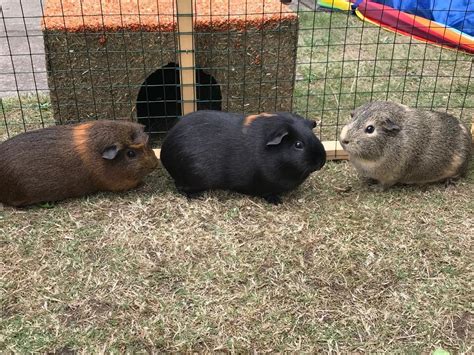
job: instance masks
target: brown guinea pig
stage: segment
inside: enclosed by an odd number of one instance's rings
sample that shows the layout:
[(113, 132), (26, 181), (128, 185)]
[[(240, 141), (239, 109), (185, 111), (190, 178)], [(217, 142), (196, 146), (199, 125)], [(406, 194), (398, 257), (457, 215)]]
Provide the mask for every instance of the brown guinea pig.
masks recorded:
[(124, 191), (135, 187), (140, 184), (143, 178), (158, 166), (158, 160), (153, 151), (148, 145), (148, 136), (141, 125), (134, 122), (101, 120), (72, 125), (58, 126), (27, 132), (14, 137), (0, 144), (0, 202), (14, 206), (24, 206), (41, 202), (58, 201), (66, 198), (82, 196), (100, 191)]

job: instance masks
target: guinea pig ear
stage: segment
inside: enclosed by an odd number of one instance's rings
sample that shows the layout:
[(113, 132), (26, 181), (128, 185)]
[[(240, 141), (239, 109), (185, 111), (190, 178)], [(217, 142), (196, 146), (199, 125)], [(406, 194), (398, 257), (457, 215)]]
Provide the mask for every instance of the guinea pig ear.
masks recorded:
[(387, 119), (382, 122), (382, 124), (383, 128), (388, 131), (395, 132), (397, 132), (401, 130), (400, 126), (396, 124), (396, 123), (389, 119)]
[(311, 129), (314, 129), (317, 125), (316, 121), (307, 119), (304, 119), (304, 121), (305, 125)]
[(133, 143), (147, 145), (149, 141), (149, 136), (146, 132), (142, 131), (138, 131), (140, 132), (135, 132), (133, 133), (131, 138)]
[(121, 149), (118, 145), (112, 145), (105, 148), (102, 153), (102, 157), (107, 160), (111, 160), (115, 159), (117, 155)]
[(290, 133), (286, 130), (282, 130), (284, 131), (277, 131), (275, 135), (274, 134), (266, 144), (267, 146), (271, 146), (280, 144), (283, 138), (289, 134)]

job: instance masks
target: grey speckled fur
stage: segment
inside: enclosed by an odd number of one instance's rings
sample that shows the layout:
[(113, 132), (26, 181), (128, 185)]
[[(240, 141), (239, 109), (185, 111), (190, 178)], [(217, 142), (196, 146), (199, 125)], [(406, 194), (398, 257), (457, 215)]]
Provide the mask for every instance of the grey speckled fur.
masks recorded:
[[(354, 110), (351, 121), (341, 130), (340, 141), (344, 149), (348, 152), (350, 161), (358, 172), (362, 179), (376, 180), (384, 190), (397, 183), (408, 184), (421, 184), (455, 179), (465, 174), (472, 154), (472, 138), (467, 127), (457, 119), (447, 113), (414, 109), (394, 102), (376, 101), (361, 106)], [(367, 126), (373, 126), (373, 133), (367, 132)]]

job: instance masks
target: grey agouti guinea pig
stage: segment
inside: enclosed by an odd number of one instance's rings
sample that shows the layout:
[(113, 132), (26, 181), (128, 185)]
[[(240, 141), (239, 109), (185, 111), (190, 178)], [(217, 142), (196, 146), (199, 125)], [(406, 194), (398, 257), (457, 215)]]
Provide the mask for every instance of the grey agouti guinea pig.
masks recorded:
[(397, 183), (408, 184), (419, 184), (444, 181), (462, 176), (466, 172), (471, 155), (472, 145), (472, 139), (466, 126), (454, 117), (446, 113), (413, 109), (399, 103), (380, 101), (375, 101), (364, 105), (356, 109), (352, 115), (352, 119), (341, 131), (340, 142), (349, 155), (349, 159), (363, 179), (378, 181), (380, 189), (385, 189)]
[(0, 144), (0, 202), (8, 205), (23, 206), (48, 201), (56, 201), (71, 197), (76, 197), (100, 191), (123, 191), (136, 187), (144, 177), (158, 166), (158, 160), (153, 151), (148, 145), (148, 136), (144, 131), (142, 125), (130, 122), (102, 120), (72, 125), (58, 126), (27, 132), (16, 136)]
[(326, 160), (324, 147), (312, 131), (316, 123), (291, 113), (281, 112), (246, 116), (239, 114), (208, 110), (202, 110), (184, 116), (167, 134), (161, 148), (161, 160), (163, 165), (174, 179), (178, 190), (189, 196), (211, 189), (224, 189), (261, 197), (274, 204), (282, 203), (279, 194), (296, 188), (314, 171), (322, 168)]

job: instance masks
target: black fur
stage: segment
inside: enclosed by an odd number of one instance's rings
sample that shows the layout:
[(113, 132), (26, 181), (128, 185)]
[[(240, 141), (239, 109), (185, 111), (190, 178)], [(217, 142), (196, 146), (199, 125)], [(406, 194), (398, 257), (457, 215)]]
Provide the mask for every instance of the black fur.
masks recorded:
[[(178, 190), (188, 195), (211, 189), (225, 189), (265, 198), (269, 203), (280, 203), (279, 194), (296, 188), (314, 171), (322, 168), (326, 160), (324, 147), (312, 131), (315, 123), (292, 113), (280, 112), (271, 117), (258, 117), (249, 126), (244, 126), (245, 117), (241, 114), (204, 110), (186, 115), (170, 130), (163, 143), (161, 150), (161, 159), (163, 165), (174, 179)], [(296, 149), (295, 141), (301, 141), (304, 145), (304, 149)]]

